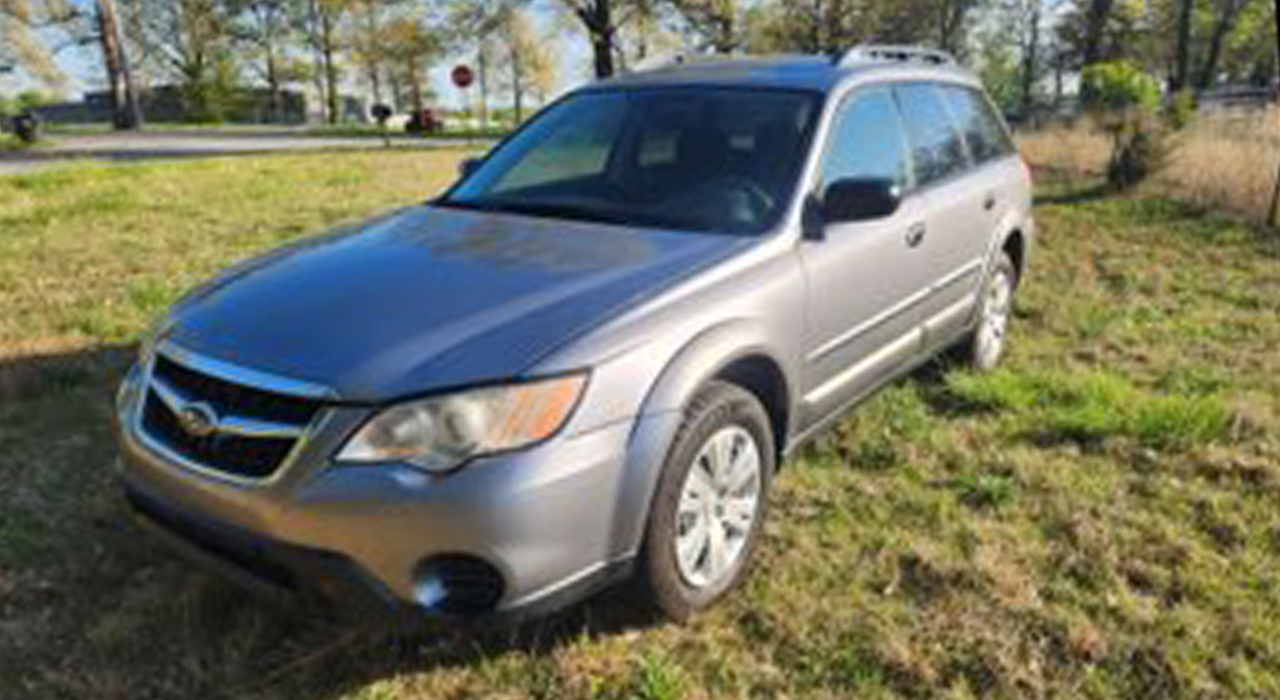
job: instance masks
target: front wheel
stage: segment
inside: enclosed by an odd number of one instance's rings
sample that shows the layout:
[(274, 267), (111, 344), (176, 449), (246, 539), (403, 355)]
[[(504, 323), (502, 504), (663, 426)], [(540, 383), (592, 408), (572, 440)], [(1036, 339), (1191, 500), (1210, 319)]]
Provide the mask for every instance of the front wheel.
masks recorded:
[(981, 292), (977, 327), (960, 347), (964, 360), (975, 371), (986, 372), (995, 369), (1004, 355), (1009, 324), (1011, 319), (1013, 299), (1018, 280), (1016, 268), (1007, 254), (1001, 253)]
[(701, 389), (687, 409), (665, 463), (651, 511), (638, 574), (649, 602), (670, 619), (685, 620), (714, 603), (744, 579), (759, 535), (775, 465), (775, 454), (769, 417), (754, 395), (736, 385), (716, 381)]

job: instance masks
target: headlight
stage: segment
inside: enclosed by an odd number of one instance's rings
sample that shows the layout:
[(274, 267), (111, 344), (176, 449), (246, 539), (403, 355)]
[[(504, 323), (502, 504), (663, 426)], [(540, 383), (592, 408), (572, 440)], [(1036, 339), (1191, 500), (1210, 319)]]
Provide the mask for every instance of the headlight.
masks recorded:
[(542, 380), (480, 389), (400, 404), (381, 411), (361, 427), (339, 452), (336, 460), (347, 463), (409, 463), (428, 471), (439, 472), (451, 469), (474, 457), (523, 448), (548, 438), (560, 430), (577, 404), (586, 382), (586, 373), (579, 373)]

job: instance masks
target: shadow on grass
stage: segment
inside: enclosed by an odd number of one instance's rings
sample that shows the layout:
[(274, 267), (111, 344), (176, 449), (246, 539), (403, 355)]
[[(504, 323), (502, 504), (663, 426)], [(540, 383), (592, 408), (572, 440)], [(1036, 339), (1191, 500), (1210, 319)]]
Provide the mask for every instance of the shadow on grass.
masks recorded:
[(1038, 187), (1034, 199), (1034, 204), (1038, 206), (1045, 205), (1071, 205), (1098, 201), (1114, 194), (1114, 190), (1102, 180), (1081, 182), (1069, 181), (1049, 181)]
[(0, 685), (6, 698), (67, 697), (121, 698), (240, 697), (340, 698), (378, 680), (402, 674), (480, 664), (512, 652), (537, 658), (548, 655), (570, 640), (649, 626), (654, 617), (629, 603), (626, 591), (612, 590), (544, 619), (516, 627), (481, 629), (406, 626), (393, 630), (345, 626), (300, 605), (282, 605), (253, 597), (178, 558), (134, 524), (115, 479), (115, 449), (111, 426), (113, 389), (134, 354), (132, 348), (115, 346), (81, 351), (0, 360)]

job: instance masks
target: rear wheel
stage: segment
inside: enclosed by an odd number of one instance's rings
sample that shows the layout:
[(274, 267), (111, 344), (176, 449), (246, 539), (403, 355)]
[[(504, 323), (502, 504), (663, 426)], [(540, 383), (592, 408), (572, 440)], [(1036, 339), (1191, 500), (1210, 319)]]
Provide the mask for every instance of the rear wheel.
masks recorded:
[(1007, 254), (1001, 253), (981, 292), (978, 325), (961, 347), (963, 358), (971, 368), (978, 371), (991, 371), (997, 366), (1004, 355), (1009, 324), (1012, 316), (1012, 303), (1018, 280), (1015, 266)]
[(689, 406), (666, 461), (650, 515), (639, 573), (645, 594), (657, 609), (672, 619), (684, 620), (715, 602), (744, 579), (765, 514), (767, 496), (775, 466), (773, 439), (768, 416), (753, 394), (735, 385), (716, 381), (701, 389)]

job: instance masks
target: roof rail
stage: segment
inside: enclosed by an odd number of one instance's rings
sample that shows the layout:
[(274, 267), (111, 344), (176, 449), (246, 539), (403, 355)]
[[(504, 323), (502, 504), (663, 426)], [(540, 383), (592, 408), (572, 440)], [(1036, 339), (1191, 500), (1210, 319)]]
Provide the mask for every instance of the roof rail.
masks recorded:
[(885, 45), (863, 44), (851, 48), (833, 58), (833, 65), (844, 67), (861, 62), (912, 62), (943, 66), (950, 66), (958, 64), (952, 55), (943, 51), (903, 45)]

